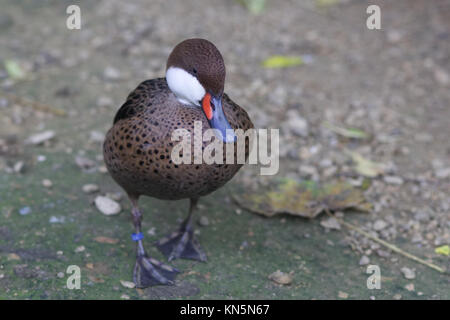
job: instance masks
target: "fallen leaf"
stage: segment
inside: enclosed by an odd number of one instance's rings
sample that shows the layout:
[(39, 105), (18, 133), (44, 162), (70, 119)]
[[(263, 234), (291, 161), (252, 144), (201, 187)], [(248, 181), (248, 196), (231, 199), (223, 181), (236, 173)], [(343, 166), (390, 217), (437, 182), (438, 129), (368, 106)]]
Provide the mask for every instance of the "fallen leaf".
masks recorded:
[(97, 283), (104, 283), (105, 281), (105, 280), (99, 277), (91, 275), (88, 275), (88, 277), (92, 282)]
[(7, 255), (7, 259), (8, 261), (15, 260), (21, 260), (20, 256), (15, 253), (11, 253)]
[(317, 7), (322, 8), (329, 7), (335, 5), (339, 3), (339, 0), (316, 0), (315, 2)]
[(268, 186), (266, 191), (258, 190), (253, 193), (249, 192), (242, 195), (235, 195), (233, 196), (240, 206), (250, 211), (269, 217), (284, 213), (307, 218), (313, 218), (323, 211), (327, 210), (334, 211), (343, 211), (349, 209), (355, 209), (363, 211), (371, 211), (371, 204), (367, 202), (362, 191), (345, 182), (339, 182), (324, 184), (322, 185), (312, 181), (306, 181), (298, 182), (292, 179), (285, 178), (283, 179), (276, 179)]
[(365, 158), (359, 154), (355, 152), (347, 151), (347, 152), (350, 156), (351, 157), (353, 162), (355, 162), (356, 166), (355, 170), (360, 174), (364, 176), (373, 178), (376, 177), (384, 172), (384, 168), (381, 164), (373, 162)]
[(252, 14), (257, 15), (263, 12), (265, 7), (266, 1), (267, 0), (235, 0), (239, 3), (248, 9)]
[(100, 243), (115, 244), (116, 244), (120, 241), (117, 239), (101, 236), (97, 236), (99, 237), (94, 238), (95, 241)]
[(295, 66), (302, 65), (303, 61), (302, 57), (298, 56), (289, 56), (275, 55), (270, 57), (262, 62), (262, 66), (266, 68), (282, 68)]
[(331, 130), (336, 133), (347, 138), (361, 139), (365, 139), (369, 137), (369, 135), (363, 131), (359, 129), (355, 128), (345, 128), (339, 127), (328, 122), (325, 122), (324, 125)]
[(12, 60), (5, 60), (4, 63), (5, 69), (11, 79), (18, 80), (25, 78), (25, 73), (21, 67), (16, 61)]
[(450, 249), (449, 245), (445, 245), (435, 248), (435, 253), (448, 256), (450, 255)]

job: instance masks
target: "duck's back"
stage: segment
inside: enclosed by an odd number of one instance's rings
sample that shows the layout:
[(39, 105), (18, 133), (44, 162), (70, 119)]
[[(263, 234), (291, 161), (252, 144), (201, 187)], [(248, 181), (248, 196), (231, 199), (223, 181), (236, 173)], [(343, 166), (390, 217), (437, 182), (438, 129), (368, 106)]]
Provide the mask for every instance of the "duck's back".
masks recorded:
[[(198, 198), (207, 194), (222, 186), (234, 176), (243, 164), (225, 164), (225, 158), (222, 164), (193, 164), (193, 151), (191, 164), (175, 164), (171, 158), (172, 149), (178, 142), (172, 140), (172, 132), (177, 129), (184, 129), (189, 131), (193, 146), (194, 140), (194, 125), (196, 121), (201, 121), (203, 132), (211, 127), (203, 112), (200, 108), (181, 104), (167, 86), (165, 78), (160, 78), (145, 81), (138, 86), (129, 96), (115, 116), (113, 126), (107, 133), (104, 145), (104, 156), (107, 167), (112, 176), (128, 193), (136, 196), (145, 195), (166, 199)], [(232, 128), (247, 130), (254, 127), (245, 111), (224, 94), (223, 107), (226, 116)], [(246, 140), (245, 152), (247, 157), (249, 150), (249, 144)], [(203, 142), (204, 149), (210, 142)], [(224, 158), (226, 154), (224, 145)]]

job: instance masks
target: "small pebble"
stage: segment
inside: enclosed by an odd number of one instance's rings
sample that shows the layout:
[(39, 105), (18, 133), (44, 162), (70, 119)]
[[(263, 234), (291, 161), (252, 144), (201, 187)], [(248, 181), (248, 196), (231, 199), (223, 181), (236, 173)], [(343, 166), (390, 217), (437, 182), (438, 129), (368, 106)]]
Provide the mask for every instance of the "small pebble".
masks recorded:
[(23, 206), (20, 210), (19, 208), (19, 214), (22, 215), (28, 215), (32, 211), (30, 207), (28, 206), (24, 207)]
[(405, 287), (405, 289), (406, 289), (411, 292), (415, 290), (415, 287), (413, 283), (409, 283), (411, 284), (407, 284)]
[(383, 229), (388, 225), (384, 220), (378, 219), (378, 221), (377, 219), (373, 225), (373, 229), (377, 231), (379, 231)]
[(151, 227), (153, 228), (150, 228), (147, 232), (148, 235), (153, 236), (155, 235), (155, 227)]
[(120, 298), (125, 300), (129, 300), (130, 298), (131, 297), (125, 294), (122, 294)]
[(52, 181), (48, 179), (43, 179), (42, 181), (42, 185), (47, 188), (51, 188), (53, 185)]
[(405, 182), (404, 181), (401, 177), (395, 176), (384, 176), (383, 180), (387, 183), (390, 184), (397, 185), (401, 185)]
[(287, 273), (282, 272), (279, 270), (278, 270), (271, 274), (270, 274), (268, 278), (278, 284), (285, 285), (289, 285), (292, 283), (293, 279), (293, 272)]
[(342, 299), (347, 299), (349, 295), (348, 294), (348, 293), (341, 291), (338, 292), (338, 297)]
[(121, 192), (109, 192), (105, 194), (105, 196), (113, 200), (118, 202), (122, 200), (123, 196), (123, 193)]
[(435, 176), (439, 179), (445, 179), (450, 177), (450, 167), (448, 168), (444, 168), (435, 170)]
[(79, 246), (75, 249), (75, 253), (79, 253), (85, 251), (85, 247), (83, 246)]
[(91, 131), (90, 134), (90, 141), (95, 142), (103, 142), (105, 138), (105, 136), (102, 132), (96, 131)]
[(390, 257), (390, 253), (389, 251), (378, 249), (380, 250), (376, 250), (377, 255), (381, 257), (387, 258)]
[(41, 144), (55, 137), (55, 132), (50, 130), (49, 131), (45, 131), (41, 133), (34, 134), (28, 137), (25, 141), (26, 144), (37, 145)]
[(120, 280), (120, 282), (123, 287), (130, 288), (130, 289), (135, 288), (136, 284), (135, 286), (135, 283), (128, 281)]
[(303, 118), (299, 116), (298, 116), (290, 118), (287, 122), (287, 125), (291, 132), (295, 135), (302, 137), (307, 137), (309, 133), (307, 121)]
[(95, 184), (84, 184), (82, 188), (83, 192), (88, 193), (88, 194), (91, 193), (98, 192), (99, 190), (99, 186)]
[(98, 170), (100, 173), (107, 173), (108, 172), (106, 166), (103, 165), (99, 167)]
[(332, 217), (325, 219), (320, 222), (320, 225), (325, 228), (327, 229), (331, 229), (340, 230), (341, 228), (341, 226), (336, 218)]
[(65, 221), (65, 217), (63, 216), (60, 217), (52, 216), (49, 219), (49, 223), (53, 224), (56, 223), (64, 223)]
[(369, 256), (368, 258), (365, 254), (364, 256), (362, 256), (359, 262), (359, 265), (366, 265), (370, 263), (370, 261)]
[(201, 216), (203, 217), (200, 217), (199, 221), (199, 225), (202, 226), (207, 226), (209, 225), (209, 221), (207, 217), (205, 216)]
[(22, 173), (24, 168), (24, 162), (22, 161), (17, 161), (19, 162), (15, 163), (13, 168), (14, 172), (18, 173)]
[(108, 107), (114, 105), (114, 101), (110, 97), (104, 96), (100, 96), (97, 100), (97, 106), (102, 107)]
[(111, 66), (107, 66), (109, 67), (105, 68), (103, 75), (106, 80), (117, 80), (121, 78), (121, 74), (119, 70)]
[(64, 276), (65, 276), (63, 272), (58, 272), (57, 275), (58, 278), (64, 278)]
[(96, 164), (95, 161), (92, 160), (88, 158), (81, 156), (76, 156), (75, 159), (75, 163), (76, 163), (78, 167), (85, 170), (93, 168)]
[(450, 82), (450, 75), (442, 69), (435, 69), (434, 71), (434, 75), (435, 79), (439, 84), (443, 86), (447, 86)]
[(118, 214), (121, 210), (121, 208), (120, 204), (113, 200), (107, 197), (103, 196), (97, 196), (95, 200), (95, 204), (98, 210), (104, 214), (105, 215), (114, 215)]
[(401, 300), (402, 299), (402, 295), (400, 294), (395, 294), (393, 297), (394, 300)]
[(401, 271), (406, 279), (414, 279), (416, 276), (414, 270), (411, 269), (406, 267), (403, 267), (401, 270)]

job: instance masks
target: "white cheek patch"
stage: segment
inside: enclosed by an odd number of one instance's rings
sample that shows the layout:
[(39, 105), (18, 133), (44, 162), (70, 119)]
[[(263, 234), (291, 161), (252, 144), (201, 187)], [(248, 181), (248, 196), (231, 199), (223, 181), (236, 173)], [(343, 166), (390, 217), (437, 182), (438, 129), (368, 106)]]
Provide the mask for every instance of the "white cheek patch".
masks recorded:
[(181, 103), (186, 104), (200, 106), (199, 102), (205, 95), (206, 91), (197, 79), (193, 76), (184, 70), (180, 68), (174, 67), (170, 67), (166, 73), (166, 79), (169, 87), (171, 91), (175, 94), (177, 98)]

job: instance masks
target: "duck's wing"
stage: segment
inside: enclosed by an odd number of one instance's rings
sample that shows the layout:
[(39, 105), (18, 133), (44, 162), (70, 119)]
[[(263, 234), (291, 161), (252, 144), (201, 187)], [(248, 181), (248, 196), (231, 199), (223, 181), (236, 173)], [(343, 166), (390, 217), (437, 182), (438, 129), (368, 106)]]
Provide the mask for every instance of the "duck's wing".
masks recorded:
[(114, 124), (120, 120), (129, 118), (134, 116), (143, 111), (154, 103), (158, 93), (167, 91), (168, 87), (165, 78), (158, 78), (156, 79), (147, 80), (143, 82), (134, 90), (129, 94), (124, 104), (120, 108), (116, 114), (114, 118)]
[(254, 126), (249, 116), (245, 110), (237, 104), (230, 99), (228, 95), (224, 93), (223, 98), (223, 106), (226, 117), (230, 124), (233, 129), (242, 129), (245, 131), (249, 129), (254, 128)]

